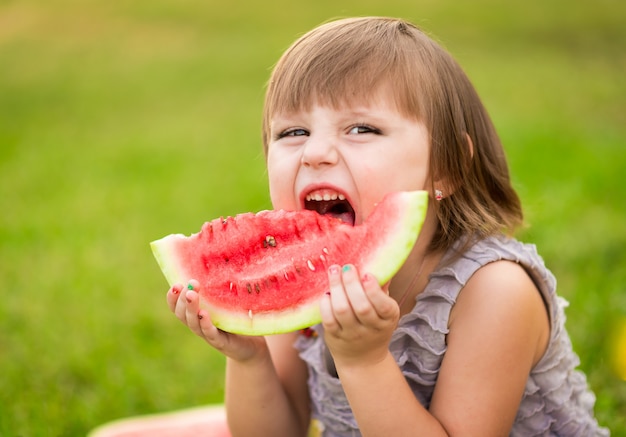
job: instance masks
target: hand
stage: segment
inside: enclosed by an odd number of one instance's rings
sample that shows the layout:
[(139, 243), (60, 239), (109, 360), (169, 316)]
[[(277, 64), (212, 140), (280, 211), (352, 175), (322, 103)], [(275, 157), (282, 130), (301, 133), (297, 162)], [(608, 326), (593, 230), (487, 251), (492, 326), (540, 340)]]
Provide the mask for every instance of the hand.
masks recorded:
[(249, 337), (228, 333), (219, 329), (211, 322), (208, 312), (200, 307), (200, 300), (198, 292), (201, 285), (196, 281), (191, 279), (190, 284), (193, 289), (189, 289), (181, 284), (175, 284), (167, 292), (167, 302), (169, 307), (179, 320), (189, 327), (191, 331), (203, 339), (210, 345), (228, 357), (238, 361), (248, 361), (263, 352), (267, 353), (267, 347), (264, 337)]
[(400, 311), (397, 302), (380, 287), (373, 276), (366, 274), (361, 279), (356, 268), (349, 264), (341, 269), (336, 265), (329, 268), (330, 295), (322, 299), (320, 307), (325, 334), (325, 341), (337, 365), (364, 365), (380, 362), (387, 356), (389, 342), (399, 320)]

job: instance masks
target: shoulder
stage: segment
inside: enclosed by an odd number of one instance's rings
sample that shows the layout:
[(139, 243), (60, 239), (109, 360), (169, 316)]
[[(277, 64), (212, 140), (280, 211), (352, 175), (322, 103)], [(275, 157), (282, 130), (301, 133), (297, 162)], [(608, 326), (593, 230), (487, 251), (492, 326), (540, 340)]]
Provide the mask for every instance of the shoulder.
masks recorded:
[(449, 326), (451, 332), (461, 325), (471, 324), (474, 329), (484, 331), (483, 335), (498, 335), (492, 331), (497, 330), (501, 337), (510, 336), (508, 340), (531, 342), (535, 345), (532, 360), (533, 366), (540, 359), (547, 346), (550, 328), (548, 311), (542, 295), (526, 270), (521, 264), (507, 260), (499, 260), (486, 264), (475, 271), (461, 291), (450, 315)]
[(530, 372), (546, 350), (550, 331), (547, 312), (540, 293), (523, 266), (513, 261), (498, 260), (485, 264), (473, 272), (461, 290), (450, 314), (446, 343), (447, 347), (432, 400), (431, 411), (452, 430), (462, 430), (469, 435), (491, 435), (508, 434), (516, 416)]

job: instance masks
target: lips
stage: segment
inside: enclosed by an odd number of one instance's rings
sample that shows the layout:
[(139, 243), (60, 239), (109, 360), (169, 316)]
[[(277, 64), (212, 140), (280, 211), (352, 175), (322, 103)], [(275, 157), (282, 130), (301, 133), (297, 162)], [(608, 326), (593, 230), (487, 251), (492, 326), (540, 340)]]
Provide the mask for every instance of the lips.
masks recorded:
[(337, 218), (353, 226), (355, 222), (355, 211), (345, 195), (333, 189), (325, 188), (323, 189), (316, 189), (309, 192), (304, 196), (304, 208), (308, 210), (312, 210), (324, 215), (330, 215)]

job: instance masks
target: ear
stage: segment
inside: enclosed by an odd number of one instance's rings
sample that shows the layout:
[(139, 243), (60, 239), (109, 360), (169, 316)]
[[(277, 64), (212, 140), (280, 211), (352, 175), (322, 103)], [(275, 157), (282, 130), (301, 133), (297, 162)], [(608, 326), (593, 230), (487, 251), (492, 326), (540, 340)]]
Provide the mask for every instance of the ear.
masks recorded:
[[(431, 197), (436, 200), (439, 201), (446, 197), (447, 197), (454, 193), (458, 187), (450, 182), (447, 177), (443, 177), (433, 181), (433, 184), (431, 190)], [(471, 138), (468, 133), (465, 133), (467, 144), (469, 151), (470, 161), (474, 155), (474, 147), (473, 142)]]
[(430, 195), (433, 200), (440, 201), (446, 197), (450, 196), (455, 190), (449, 183), (447, 178), (441, 178), (433, 181), (432, 186), (430, 190)]

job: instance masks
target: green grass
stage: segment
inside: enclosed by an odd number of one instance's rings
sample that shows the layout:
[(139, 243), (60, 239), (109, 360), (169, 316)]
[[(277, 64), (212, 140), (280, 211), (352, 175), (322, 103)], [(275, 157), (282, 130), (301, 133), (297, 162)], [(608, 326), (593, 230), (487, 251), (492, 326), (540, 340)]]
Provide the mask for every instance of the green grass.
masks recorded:
[(516, 187), (524, 200), (529, 226), (520, 236), (535, 243), (559, 281), (559, 292), (569, 300), (568, 328), (597, 397), (597, 417), (617, 435), (626, 435), (626, 385), (611, 368), (615, 329), (626, 320), (626, 107), (626, 33), (622, 25), (626, 3), (613, 0), (578, 2), (532, 0), (518, 4), (488, 0), (450, 2), (386, 0), (291, 2), (279, 0), (238, 5), (210, 0), (108, 2), (103, 0), (0, 1), (0, 286), (0, 436), (79, 436), (101, 422), (130, 415), (157, 412), (223, 400), (223, 359), (178, 323), (165, 306), (166, 284), (150, 252), (147, 242), (173, 232), (194, 233), (203, 221), (217, 216), (270, 207), (260, 140), (260, 115), (264, 85), (273, 62), (294, 38), (328, 18), (352, 15), (393, 15), (406, 17), (422, 25), (444, 43), (466, 69), (491, 112), (506, 147)]

